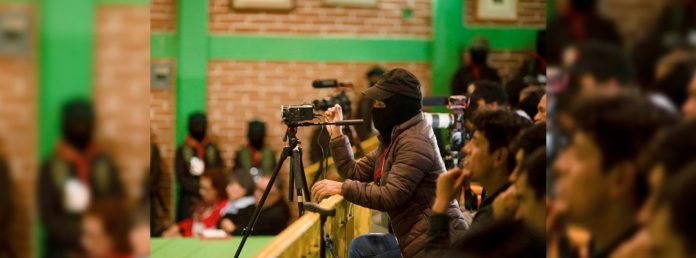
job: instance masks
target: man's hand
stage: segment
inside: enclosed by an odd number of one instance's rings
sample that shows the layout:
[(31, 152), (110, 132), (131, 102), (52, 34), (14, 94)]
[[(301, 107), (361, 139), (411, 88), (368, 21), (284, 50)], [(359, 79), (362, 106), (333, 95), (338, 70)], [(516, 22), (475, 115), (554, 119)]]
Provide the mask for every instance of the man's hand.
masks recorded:
[(442, 213), (446, 211), (449, 204), (463, 184), (470, 179), (471, 175), (469, 171), (458, 168), (454, 168), (446, 172), (447, 173), (440, 174), (437, 180), (436, 192), (436, 196), (435, 201), (432, 208), (433, 212)]
[[(326, 119), (327, 117), (328, 122), (335, 122), (342, 121), (343, 119), (343, 115), (341, 106), (335, 103), (334, 107), (329, 108), (325, 113)], [(340, 136), (343, 135), (342, 128), (342, 126), (331, 125), (327, 125), (326, 127), (330, 134), (332, 139)]]
[(236, 226), (231, 220), (226, 218), (221, 221), (220, 227), (225, 231), (231, 234), (233, 232), (236, 230)]
[(322, 180), (314, 184), (312, 188), (312, 196), (315, 202), (318, 203), (325, 197), (326, 197), (338, 194), (342, 194), (342, 184), (344, 183), (330, 180)]
[(175, 224), (171, 226), (166, 230), (162, 233), (162, 237), (167, 238), (181, 237), (180, 230), (179, 226)]

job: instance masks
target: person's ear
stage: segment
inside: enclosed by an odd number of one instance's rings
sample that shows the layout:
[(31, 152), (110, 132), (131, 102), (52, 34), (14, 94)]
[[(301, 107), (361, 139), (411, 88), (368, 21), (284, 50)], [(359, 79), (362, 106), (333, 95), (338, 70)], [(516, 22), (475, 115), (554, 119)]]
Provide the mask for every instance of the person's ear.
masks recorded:
[(494, 154), (494, 162), (496, 166), (506, 166), (506, 163), (508, 159), (509, 152), (507, 148), (506, 147), (502, 147), (492, 153)]
[(634, 164), (631, 162), (624, 161), (614, 165), (607, 175), (609, 180), (608, 191), (611, 197), (616, 198), (625, 198), (625, 196), (632, 196), (636, 183), (636, 176), (637, 170)]

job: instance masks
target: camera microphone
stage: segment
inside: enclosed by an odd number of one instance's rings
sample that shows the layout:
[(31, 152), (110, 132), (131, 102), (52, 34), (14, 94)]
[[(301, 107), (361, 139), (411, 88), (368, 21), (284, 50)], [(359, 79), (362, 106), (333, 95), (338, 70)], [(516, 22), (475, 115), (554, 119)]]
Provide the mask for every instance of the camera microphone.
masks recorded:
[(339, 80), (333, 79), (326, 79), (324, 80), (314, 80), (312, 83), (312, 87), (315, 88), (328, 88), (347, 87), (353, 87), (352, 83), (346, 83), (337, 81)]

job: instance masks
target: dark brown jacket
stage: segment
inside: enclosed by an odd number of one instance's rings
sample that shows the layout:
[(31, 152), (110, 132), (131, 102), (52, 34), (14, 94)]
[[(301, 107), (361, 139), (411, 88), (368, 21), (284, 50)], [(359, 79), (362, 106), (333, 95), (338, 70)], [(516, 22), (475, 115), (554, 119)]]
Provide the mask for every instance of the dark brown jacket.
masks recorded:
[[(387, 212), (390, 218), (392, 227), (404, 257), (419, 257), (423, 255), (425, 250), (428, 227), (428, 217), (431, 213), (431, 207), (434, 201), (436, 190), (436, 180), (439, 174), (446, 171), (431, 127), (423, 118), (423, 114), (419, 114), (393, 129), (390, 150), (385, 159), (383, 170), (379, 185), (371, 184), (374, 180), (374, 174), (378, 166), (380, 155), (386, 147), (382, 145), (378, 148), (359, 160), (355, 160), (346, 135), (332, 140), (330, 145), (338, 172), (346, 179), (343, 184), (342, 193), (345, 199), (351, 202), (368, 208)], [(451, 234), (457, 234), (469, 227), (463, 223), (463, 218), (456, 201), (452, 201), (448, 210), (452, 227)]]

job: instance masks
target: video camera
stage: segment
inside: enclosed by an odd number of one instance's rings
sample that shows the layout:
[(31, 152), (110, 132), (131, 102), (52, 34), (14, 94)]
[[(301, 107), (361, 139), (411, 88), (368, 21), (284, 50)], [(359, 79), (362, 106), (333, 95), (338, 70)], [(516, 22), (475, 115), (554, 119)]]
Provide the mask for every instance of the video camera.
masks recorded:
[(317, 99), (312, 102), (316, 110), (326, 111), (327, 109), (332, 107), (337, 104), (340, 105), (343, 111), (344, 117), (348, 117), (351, 112), (351, 102), (349, 98), (346, 93), (346, 89), (353, 88), (353, 84), (348, 82), (340, 82), (334, 79), (326, 79), (322, 80), (314, 80), (312, 83), (312, 87), (317, 89), (326, 88), (336, 88), (339, 92), (332, 96), (325, 98), (321, 99)]
[(423, 100), (424, 106), (429, 106), (446, 105), (450, 112), (451, 113), (424, 113), (426, 121), (434, 128), (450, 129), (450, 143), (448, 147), (449, 153), (445, 158), (446, 161), (454, 166), (461, 166), (461, 156), (459, 151), (470, 138), (470, 134), (466, 131), (465, 122), (465, 115), (470, 103), (470, 99), (466, 96), (460, 95), (453, 95), (455, 96), (443, 97), (428, 97)]

